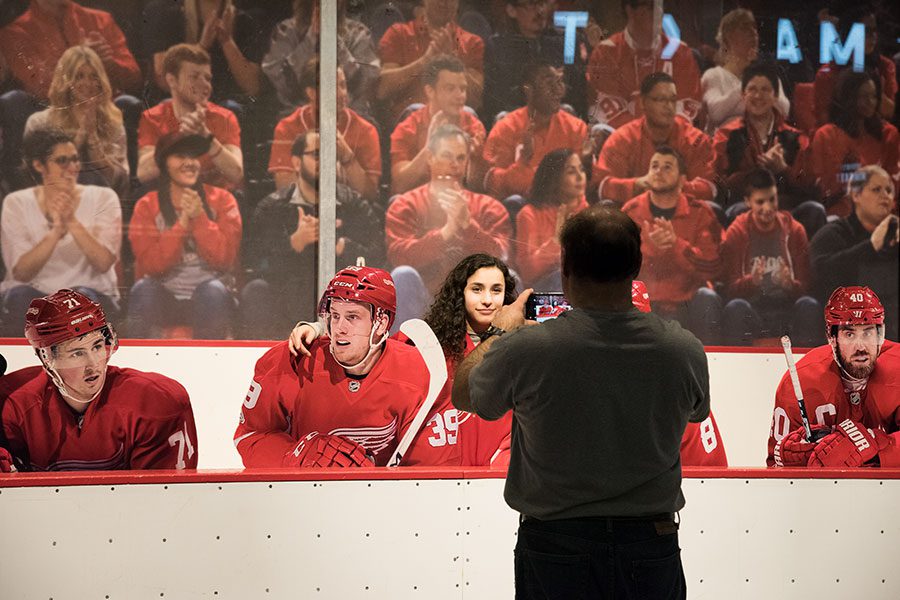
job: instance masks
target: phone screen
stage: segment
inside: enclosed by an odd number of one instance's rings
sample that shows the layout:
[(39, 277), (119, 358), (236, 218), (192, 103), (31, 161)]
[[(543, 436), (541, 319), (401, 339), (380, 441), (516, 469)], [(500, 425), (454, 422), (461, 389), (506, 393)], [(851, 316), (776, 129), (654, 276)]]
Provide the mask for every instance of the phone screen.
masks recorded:
[(526, 319), (533, 320), (540, 322), (555, 318), (572, 308), (561, 292), (536, 292), (531, 295), (526, 304)]

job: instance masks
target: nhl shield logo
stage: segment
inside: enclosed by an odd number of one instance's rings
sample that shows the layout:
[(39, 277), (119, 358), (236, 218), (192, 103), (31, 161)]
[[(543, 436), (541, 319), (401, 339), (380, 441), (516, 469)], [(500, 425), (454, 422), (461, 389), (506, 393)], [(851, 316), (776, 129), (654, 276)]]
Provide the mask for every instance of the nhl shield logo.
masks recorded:
[(360, 388), (360, 382), (357, 380), (350, 380), (348, 386), (349, 391), (352, 392), (357, 392)]
[(855, 405), (859, 405), (861, 400), (861, 394), (858, 392), (852, 392), (850, 395), (850, 400), (851, 404)]

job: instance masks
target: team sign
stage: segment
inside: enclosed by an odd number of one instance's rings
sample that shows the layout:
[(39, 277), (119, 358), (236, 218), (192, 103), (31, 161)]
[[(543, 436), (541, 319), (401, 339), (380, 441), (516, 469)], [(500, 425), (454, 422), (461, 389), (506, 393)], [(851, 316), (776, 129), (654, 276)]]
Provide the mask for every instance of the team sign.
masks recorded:
[[(853, 71), (862, 72), (864, 63), (865, 29), (864, 23), (853, 23), (846, 39), (842, 42), (834, 24), (828, 21), (821, 21), (820, 26), (819, 60), (820, 64), (834, 63), (844, 66), (852, 61)], [(565, 34), (564, 45), (564, 64), (574, 64), (576, 42), (576, 32), (578, 28), (587, 26), (589, 17), (588, 12), (578, 11), (555, 11), (554, 16), (554, 25), (564, 29)], [(802, 54), (793, 24), (789, 19), (782, 18), (778, 20), (776, 58), (794, 64), (801, 62)], [(662, 17), (662, 28), (669, 41), (660, 56), (665, 60), (671, 59), (680, 44), (680, 30), (673, 16), (667, 13)]]

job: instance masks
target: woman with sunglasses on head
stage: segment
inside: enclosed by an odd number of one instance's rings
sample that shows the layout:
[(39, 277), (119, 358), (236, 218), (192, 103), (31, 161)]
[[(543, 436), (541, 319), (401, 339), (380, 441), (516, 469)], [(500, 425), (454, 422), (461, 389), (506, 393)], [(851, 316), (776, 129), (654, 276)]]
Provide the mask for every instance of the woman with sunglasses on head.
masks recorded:
[[(506, 264), (494, 256), (479, 253), (466, 256), (447, 275), (424, 319), (435, 333), (447, 360), (448, 379), (430, 412), (429, 416), (405, 457), (418, 465), (453, 466), (491, 466), (502, 467), (508, 464), (512, 412), (497, 421), (486, 421), (470, 413), (461, 413), (451, 403), (450, 392), (456, 367), (489, 333), (492, 321), (502, 306), (512, 303), (516, 298), (515, 281)], [(324, 331), (317, 324), (301, 323), (291, 333), (290, 343), (293, 350), (303, 354), (315, 338)]]
[(7, 276), (0, 285), (3, 306), (4, 336), (22, 336), (20, 316), (25, 313), (32, 299), (44, 296), (62, 288), (73, 288), (101, 305), (108, 316), (118, 312), (117, 276), (114, 267), (118, 259), (121, 241), (121, 208), (115, 192), (109, 188), (77, 183), (81, 167), (80, 157), (73, 137), (63, 131), (52, 129), (37, 129), (24, 137), (22, 151), (27, 167), (38, 185), (11, 193), (3, 200), (0, 241)]

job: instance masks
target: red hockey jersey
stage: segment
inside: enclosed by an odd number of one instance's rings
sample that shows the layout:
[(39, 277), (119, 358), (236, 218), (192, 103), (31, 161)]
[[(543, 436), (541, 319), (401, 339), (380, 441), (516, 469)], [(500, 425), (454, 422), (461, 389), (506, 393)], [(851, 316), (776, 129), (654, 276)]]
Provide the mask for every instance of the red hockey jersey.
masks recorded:
[(691, 49), (681, 41), (670, 59), (664, 60), (661, 55), (670, 40), (662, 34), (653, 50), (637, 50), (626, 30), (614, 34), (596, 46), (591, 54), (586, 74), (590, 89), (596, 99), (588, 98), (594, 105), (590, 110), (591, 121), (609, 124), (617, 128), (642, 115), (638, 99), (641, 83), (648, 75), (657, 72), (665, 72), (675, 80), (678, 97), (677, 112), (691, 122), (695, 119), (701, 107), (702, 95), (699, 69)]
[(0, 379), (0, 398), (5, 398), (2, 409), (3, 432), (18, 469), (37, 471), (143, 469), (195, 469), (198, 461), (197, 437), (194, 419), (187, 392), (178, 382), (159, 374), (110, 366), (100, 395), (92, 401), (83, 415), (78, 415), (69, 407), (43, 368), (36, 366), (16, 371)]
[[(423, 401), (428, 385), (428, 373), (416, 349), (393, 339), (387, 339), (383, 353), (369, 373), (361, 378), (349, 377), (329, 352), (329, 337), (321, 337), (310, 346), (311, 357), (292, 358), (286, 342), (278, 343), (257, 361), (253, 380), (244, 400), (234, 441), (246, 467), (279, 467), (304, 437), (313, 432), (343, 436), (362, 445), (378, 467), (386, 465)], [(410, 449), (402, 464), (426, 464), (425, 452)]]
[[(865, 387), (858, 391), (847, 391), (841, 378), (830, 345), (823, 345), (812, 350), (795, 363), (811, 426), (822, 425), (833, 427), (848, 418), (861, 423), (867, 428), (882, 429), (894, 438), (894, 445), (879, 454), (883, 466), (900, 466), (900, 391), (900, 344), (886, 340), (877, 359), (876, 366)], [(771, 467), (775, 465), (773, 453), (776, 443), (790, 432), (802, 426), (798, 404), (789, 373), (784, 373), (776, 392), (772, 424), (768, 441), (767, 465)]]
[(680, 449), (682, 466), (693, 467), (728, 467), (727, 457), (723, 441), (712, 412), (708, 416), (704, 421), (697, 423), (688, 423), (682, 441)]

